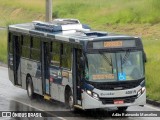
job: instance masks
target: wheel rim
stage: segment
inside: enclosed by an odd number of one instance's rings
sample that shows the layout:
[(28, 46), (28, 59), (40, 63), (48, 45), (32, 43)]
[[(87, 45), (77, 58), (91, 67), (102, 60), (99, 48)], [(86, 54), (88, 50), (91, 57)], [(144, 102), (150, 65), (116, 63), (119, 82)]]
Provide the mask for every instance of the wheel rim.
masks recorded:
[(73, 98), (72, 94), (69, 98), (69, 106), (72, 110), (73, 106)]
[(31, 96), (32, 94), (31, 86), (32, 85), (28, 84), (28, 95)]

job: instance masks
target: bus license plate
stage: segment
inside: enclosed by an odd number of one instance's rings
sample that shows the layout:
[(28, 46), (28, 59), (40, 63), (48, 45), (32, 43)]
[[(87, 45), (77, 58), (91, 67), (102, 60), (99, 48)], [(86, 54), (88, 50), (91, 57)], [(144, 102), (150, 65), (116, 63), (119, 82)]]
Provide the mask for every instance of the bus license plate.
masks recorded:
[(124, 100), (114, 100), (114, 104), (123, 104), (124, 102)]

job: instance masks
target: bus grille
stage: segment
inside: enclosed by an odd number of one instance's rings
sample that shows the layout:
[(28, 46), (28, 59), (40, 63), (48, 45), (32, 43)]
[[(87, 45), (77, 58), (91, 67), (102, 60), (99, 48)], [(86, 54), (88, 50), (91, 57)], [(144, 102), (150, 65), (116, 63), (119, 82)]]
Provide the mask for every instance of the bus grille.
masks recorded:
[(115, 82), (101, 83), (88, 83), (92, 85), (97, 89), (102, 90), (120, 90), (131, 89), (136, 87), (139, 86), (142, 81), (143, 80), (137, 80), (133, 81), (129, 81), (119, 82)]
[(102, 101), (102, 104), (114, 104), (114, 100), (123, 100), (125, 104), (126, 103), (133, 103), (137, 97), (137, 95), (134, 96), (124, 97), (110, 98), (100, 98), (100, 101)]

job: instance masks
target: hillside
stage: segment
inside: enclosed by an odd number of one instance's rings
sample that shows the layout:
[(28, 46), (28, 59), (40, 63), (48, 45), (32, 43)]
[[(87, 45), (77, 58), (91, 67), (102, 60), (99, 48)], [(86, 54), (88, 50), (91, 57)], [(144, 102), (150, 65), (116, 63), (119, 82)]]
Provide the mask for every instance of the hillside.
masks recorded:
[[(73, 0), (54, 0), (53, 3), (53, 10), (54, 8), (53, 15), (55, 17), (61, 17), (76, 18), (80, 19), (85, 22), (98, 25), (121, 23), (146, 23), (155, 24), (160, 22), (160, 17), (159, 15), (160, 11), (159, 6), (160, 8), (160, 1), (158, 0), (140, 0), (142, 1), (136, 0), (133, 1), (129, 0), (91, 0), (81, 0), (77, 1)], [(0, 7), (1, 13), (1, 19), (5, 18), (6, 23), (14, 23), (19, 20), (23, 22), (24, 21), (36, 19), (43, 19), (44, 17), (45, 4), (45, 0), (40, 0), (42, 1), (36, 0), (12, 0), (12, 2), (4, 0), (0, 0), (1, 4)], [(5, 25), (5, 22), (0, 23), (4, 23)], [(25, 17), (24, 15), (25, 12)]]

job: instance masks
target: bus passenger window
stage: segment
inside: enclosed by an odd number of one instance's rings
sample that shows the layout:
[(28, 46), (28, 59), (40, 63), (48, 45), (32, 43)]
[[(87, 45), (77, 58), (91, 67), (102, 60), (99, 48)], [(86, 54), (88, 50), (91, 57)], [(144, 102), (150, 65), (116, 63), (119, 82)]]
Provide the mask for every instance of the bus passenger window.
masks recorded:
[(26, 35), (22, 37), (23, 41), (22, 50), (22, 57), (29, 58), (30, 58), (30, 36), (26, 36)]
[(52, 46), (51, 57), (51, 65), (58, 66), (60, 66), (60, 51), (61, 43), (56, 41), (54, 42), (52, 42)]
[(12, 35), (13, 34), (9, 33), (9, 53), (13, 54), (13, 40)]
[(63, 44), (62, 53), (62, 59), (61, 57), (62, 61), (62, 67), (66, 68), (71, 69), (71, 56), (72, 52), (71, 54), (72, 46), (66, 43)]
[(40, 61), (40, 45), (41, 41), (40, 43), (40, 38), (34, 37), (31, 39), (31, 59), (35, 60)]

